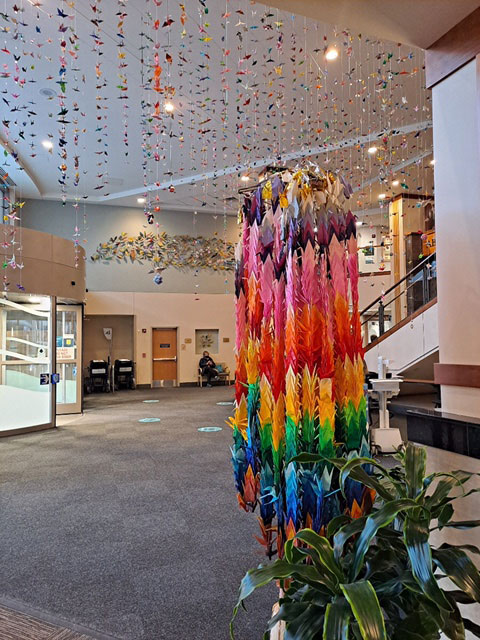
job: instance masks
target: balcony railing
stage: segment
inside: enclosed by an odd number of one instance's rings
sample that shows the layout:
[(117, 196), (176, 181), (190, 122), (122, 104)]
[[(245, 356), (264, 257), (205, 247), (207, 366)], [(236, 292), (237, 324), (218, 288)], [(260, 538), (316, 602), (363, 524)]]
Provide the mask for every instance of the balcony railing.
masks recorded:
[[(434, 252), (424, 259), (371, 303), (361, 312), (362, 326), (365, 343), (372, 342), (430, 302), (435, 299), (437, 294), (436, 253)], [(376, 331), (378, 327), (378, 335), (372, 336), (369, 329), (374, 322)]]

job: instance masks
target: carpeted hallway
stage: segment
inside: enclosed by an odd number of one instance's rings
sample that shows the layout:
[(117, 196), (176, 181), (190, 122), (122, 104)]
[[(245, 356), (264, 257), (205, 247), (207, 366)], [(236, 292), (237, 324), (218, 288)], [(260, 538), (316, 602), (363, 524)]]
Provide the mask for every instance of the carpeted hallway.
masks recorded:
[[(230, 429), (223, 423), (233, 407), (215, 404), (233, 399), (233, 387), (130, 391), (87, 397), (85, 415), (62, 421), (64, 425), (53, 431), (7, 438), (0, 442), (0, 498), (1, 520), (0, 547), (0, 602), (48, 614), (50, 618), (91, 630), (91, 636), (125, 639), (227, 640), (228, 625), (240, 581), (246, 570), (264, 561), (261, 549), (253, 536), (257, 533), (256, 517), (238, 510), (229, 459)], [(276, 593), (274, 588), (251, 598), (248, 614), (240, 613), (236, 626), (238, 640), (261, 638)], [(198, 426), (223, 426), (220, 432), (200, 433)], [(143, 417), (160, 417), (160, 422), (138, 423)], [(147, 399), (158, 399), (159, 403), (142, 403)]]

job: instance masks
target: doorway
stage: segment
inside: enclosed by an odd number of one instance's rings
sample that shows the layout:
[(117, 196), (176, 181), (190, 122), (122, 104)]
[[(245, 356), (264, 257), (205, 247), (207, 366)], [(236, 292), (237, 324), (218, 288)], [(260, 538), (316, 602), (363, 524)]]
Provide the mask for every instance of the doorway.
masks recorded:
[(152, 387), (167, 386), (177, 386), (177, 328), (154, 328), (152, 331)]
[(56, 394), (56, 411), (58, 415), (77, 413), (81, 413), (82, 407), (82, 305), (57, 305), (56, 322), (56, 347), (57, 371), (60, 375), (60, 379), (57, 385)]

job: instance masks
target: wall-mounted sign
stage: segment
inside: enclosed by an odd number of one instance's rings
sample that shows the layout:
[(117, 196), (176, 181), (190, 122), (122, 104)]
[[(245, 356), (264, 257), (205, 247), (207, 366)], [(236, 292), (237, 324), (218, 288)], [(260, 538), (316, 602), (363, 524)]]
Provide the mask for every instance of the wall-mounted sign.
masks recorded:
[(228, 343), (230, 342), (230, 338), (228, 337), (224, 337), (223, 339), (223, 343)]
[(105, 328), (104, 326), (103, 331), (104, 335), (107, 340), (112, 340), (113, 331), (112, 328)]
[(40, 375), (40, 385), (48, 385), (50, 381), (50, 374), (48, 373), (43, 373), (41, 374)]
[(190, 344), (192, 343), (192, 339), (190, 338), (185, 338), (185, 344)]
[(75, 356), (75, 348), (73, 347), (57, 347), (56, 352), (57, 361), (62, 360), (74, 360)]
[(60, 380), (60, 374), (58, 373), (55, 373), (51, 374), (51, 383), (54, 384), (58, 384)]
[(170, 343), (160, 343), (160, 348), (169, 348), (171, 347)]

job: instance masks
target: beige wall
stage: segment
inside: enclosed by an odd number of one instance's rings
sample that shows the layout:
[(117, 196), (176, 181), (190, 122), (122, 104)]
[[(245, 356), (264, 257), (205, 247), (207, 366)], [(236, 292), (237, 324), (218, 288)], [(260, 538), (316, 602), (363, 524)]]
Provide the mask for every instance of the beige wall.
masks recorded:
[[(134, 359), (134, 317), (127, 315), (88, 315), (84, 317), (83, 330), (83, 349), (85, 366), (88, 366), (91, 359), (107, 359), (111, 349), (111, 358), (112, 364), (117, 358)], [(111, 343), (105, 338), (103, 330), (106, 327), (111, 328), (113, 336)]]
[[(469, 364), (480, 365), (480, 339), (479, 335), (480, 303), (480, 159), (478, 122), (477, 118), (479, 82), (476, 72), (476, 62), (472, 61), (445, 79), (433, 88), (433, 123), (435, 166), (437, 265), (438, 277), (438, 318), (440, 362), (447, 364)], [(448, 412), (480, 417), (480, 389), (446, 386), (442, 386), (442, 409)]]
[[(17, 240), (21, 240), (17, 252), (16, 259), (18, 263), (24, 262), (24, 269), (8, 269), (7, 274), (10, 284), (9, 291), (18, 292), (17, 284), (21, 284), (25, 289), (26, 293), (50, 295), (77, 302), (83, 302), (85, 295), (85, 251), (79, 246), (79, 266), (75, 268), (75, 254), (74, 243), (69, 240), (36, 230), (23, 228), (17, 231)], [(9, 233), (9, 227), (0, 224), (0, 238), (5, 233)], [(3, 264), (5, 257), (4, 250), (0, 246), (0, 258)], [(11, 259), (9, 254), (6, 259)]]
[[(147, 225), (143, 209), (108, 205), (92, 204), (86, 202), (85, 207), (88, 228), (82, 241), (86, 254), (87, 287), (91, 291), (134, 291), (170, 293), (210, 293), (221, 294), (233, 291), (233, 271), (215, 271), (201, 268), (196, 272), (191, 269), (182, 270), (171, 267), (163, 272), (163, 283), (159, 286), (153, 283), (153, 275), (149, 273), (152, 265), (147, 261), (143, 263), (117, 262), (113, 260), (107, 263), (92, 262), (91, 258), (100, 243), (105, 243), (113, 236), (126, 232), (130, 236), (136, 236), (141, 232), (157, 231), (156, 227)], [(216, 215), (199, 211), (196, 217), (193, 212), (163, 210), (156, 218), (159, 225), (158, 231), (173, 235), (183, 235), (223, 238), (224, 232), (223, 212)], [(22, 224), (26, 227), (49, 232), (66, 239), (72, 237), (73, 224), (71, 215), (66, 211), (61, 202), (42, 200), (26, 200), (22, 215)], [(239, 231), (236, 216), (228, 215), (226, 221), (226, 239), (234, 243), (238, 241)]]
[[(196, 381), (198, 363), (200, 356), (195, 353), (195, 329), (219, 329), (219, 353), (211, 353), (216, 362), (225, 362), (233, 372), (235, 364), (234, 355), (235, 324), (234, 311), (234, 297), (230, 294), (201, 294), (196, 301), (194, 294), (171, 293), (123, 292), (88, 292), (85, 312), (88, 316), (103, 315), (134, 315), (134, 357), (137, 369), (137, 384), (152, 384), (152, 328), (173, 327), (178, 328), (178, 381), (182, 383)], [(191, 339), (191, 343), (185, 343), (185, 339)], [(228, 338), (230, 342), (223, 342), (224, 338)]]

